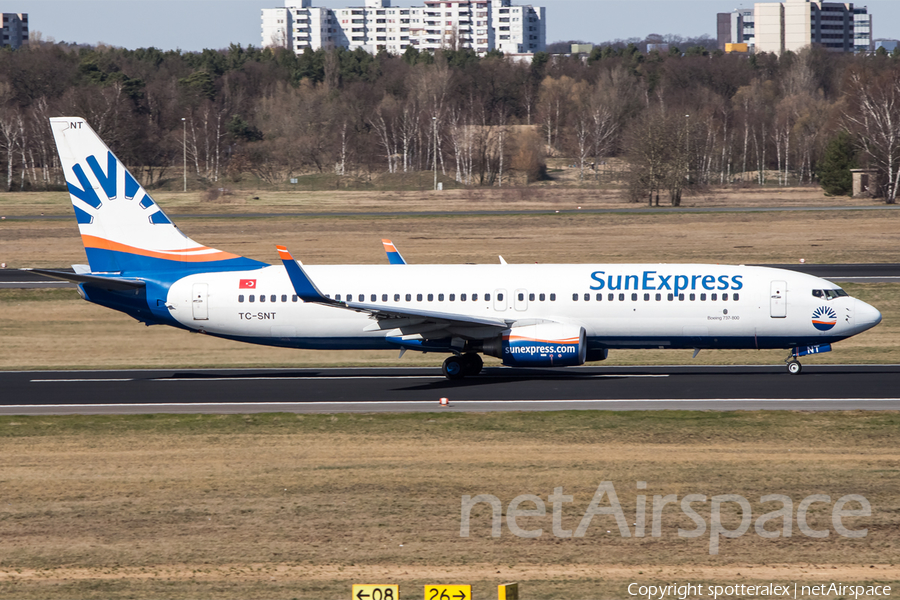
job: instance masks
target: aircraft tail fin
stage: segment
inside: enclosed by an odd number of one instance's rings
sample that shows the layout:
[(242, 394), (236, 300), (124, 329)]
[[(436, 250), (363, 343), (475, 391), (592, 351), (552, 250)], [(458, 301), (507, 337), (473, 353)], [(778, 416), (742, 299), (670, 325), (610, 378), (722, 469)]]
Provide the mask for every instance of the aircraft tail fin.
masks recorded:
[(388, 239), (382, 239), (385, 251), (390, 264), (398, 264), (403, 265), (407, 264), (393, 243)]
[(179, 230), (88, 124), (85, 119), (78, 117), (59, 117), (49, 119), (90, 267), (93, 273), (130, 273), (150, 271), (185, 271), (246, 269), (267, 266), (260, 262), (204, 246), (192, 240)]

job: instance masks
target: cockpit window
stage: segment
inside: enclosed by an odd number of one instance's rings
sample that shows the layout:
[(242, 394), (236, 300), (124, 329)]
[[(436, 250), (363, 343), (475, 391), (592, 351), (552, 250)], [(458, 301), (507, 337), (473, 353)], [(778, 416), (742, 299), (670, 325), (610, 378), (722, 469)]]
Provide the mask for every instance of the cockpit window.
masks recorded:
[(812, 296), (819, 298), (823, 298), (823, 297), (827, 300), (831, 300), (840, 297), (844, 297), (848, 296), (847, 292), (839, 288), (835, 289), (817, 290), (812, 291)]

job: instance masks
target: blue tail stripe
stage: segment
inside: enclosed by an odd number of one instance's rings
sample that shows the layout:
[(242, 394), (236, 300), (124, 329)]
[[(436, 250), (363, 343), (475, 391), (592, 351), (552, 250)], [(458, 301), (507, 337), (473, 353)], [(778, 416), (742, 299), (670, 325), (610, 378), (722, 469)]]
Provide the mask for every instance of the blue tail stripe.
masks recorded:
[(107, 169), (107, 173), (104, 174), (95, 156), (91, 155), (85, 159), (104, 190), (108, 199), (112, 199), (116, 197), (117, 193), (117, 176), (116, 159), (112, 153), (108, 151)]
[(83, 170), (80, 164), (74, 164), (73, 171), (82, 187), (79, 188), (67, 181), (67, 186), (70, 193), (94, 208), (99, 208), (102, 204), (94, 189)]
[(202, 272), (215, 271), (233, 271), (258, 269), (269, 266), (265, 263), (243, 257), (223, 260), (190, 262), (151, 257), (119, 251), (87, 247), (85, 249), (92, 270), (96, 272), (119, 272), (123, 274), (133, 274), (142, 277), (152, 272), (177, 272), (179, 276)]
[(125, 173), (125, 198), (130, 200), (134, 198), (135, 194), (137, 193), (140, 188), (140, 184), (134, 179), (127, 170)]
[(171, 224), (171, 222), (164, 213), (160, 210), (150, 215), (150, 222), (154, 224)]
[(76, 206), (73, 206), (75, 212), (76, 218), (78, 224), (91, 224), (93, 221), (93, 216), (81, 209)]

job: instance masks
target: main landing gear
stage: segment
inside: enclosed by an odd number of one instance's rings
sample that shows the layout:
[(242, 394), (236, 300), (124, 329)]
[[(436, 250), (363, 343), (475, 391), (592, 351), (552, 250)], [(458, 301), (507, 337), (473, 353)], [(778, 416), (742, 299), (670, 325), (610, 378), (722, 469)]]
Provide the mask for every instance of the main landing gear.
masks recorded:
[(446, 359), (442, 366), (442, 371), (445, 377), (450, 380), (457, 380), (465, 377), (479, 374), (483, 367), (483, 361), (479, 355), (474, 353), (471, 353), (458, 356), (451, 356)]
[(801, 373), (802, 369), (801, 363), (792, 357), (786, 361), (787, 372), (793, 375), (797, 375)]

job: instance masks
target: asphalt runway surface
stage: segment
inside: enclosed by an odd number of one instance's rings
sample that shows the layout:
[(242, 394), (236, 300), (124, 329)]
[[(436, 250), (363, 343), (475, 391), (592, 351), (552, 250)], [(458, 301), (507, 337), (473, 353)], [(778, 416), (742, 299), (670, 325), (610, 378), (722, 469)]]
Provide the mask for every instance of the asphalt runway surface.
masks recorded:
[[(210, 369), (94, 371), (25, 371), (0, 373), (0, 414), (29, 415), (58, 414), (243, 413), (276, 412), (311, 413), (355, 412), (359, 413), (436, 411), (635, 410), (900, 410), (900, 365), (807, 365), (799, 376), (788, 375), (783, 366), (749, 366), (583, 367), (567, 369), (529, 370), (487, 367), (481, 375), (454, 382), (443, 379), (438, 368), (252, 369)], [(449, 407), (440, 406), (441, 397), (448, 398)]]
[[(812, 265), (798, 264), (757, 265), (784, 269), (806, 273), (837, 282), (867, 283), (900, 283), (900, 264), (888, 264), (816, 264)], [(75, 284), (50, 278), (30, 271), (13, 269), (0, 269), (0, 289), (57, 288), (75, 287)], [(51, 269), (71, 272), (71, 268)]]

